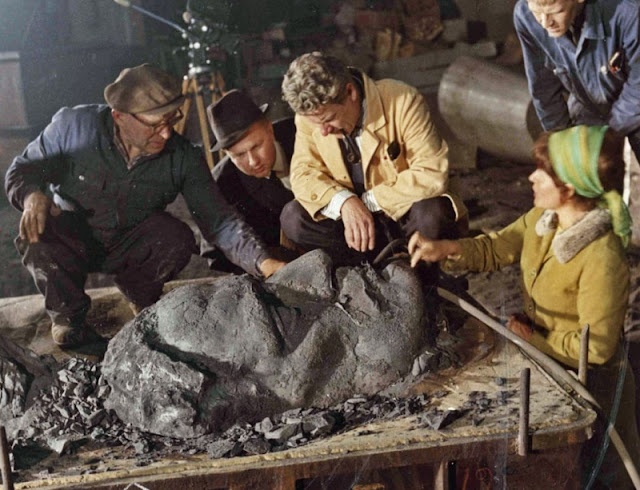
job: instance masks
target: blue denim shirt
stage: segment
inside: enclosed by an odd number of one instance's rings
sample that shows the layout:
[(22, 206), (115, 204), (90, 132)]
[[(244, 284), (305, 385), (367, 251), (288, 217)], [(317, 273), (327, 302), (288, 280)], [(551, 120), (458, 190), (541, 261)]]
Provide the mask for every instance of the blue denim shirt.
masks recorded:
[(117, 242), (124, 232), (134, 227), (151, 215), (162, 211), (182, 192), (193, 217), (205, 239), (219, 247), (230, 260), (252, 274), (259, 276), (259, 265), (269, 255), (262, 241), (226, 201), (214, 181), (201, 151), (175, 132), (160, 153), (141, 160), (129, 169), (124, 158), (115, 145), (113, 135), (114, 124), (109, 106), (103, 105), (86, 105), (60, 109), (42, 133), (26, 147), (22, 155), (15, 158), (5, 177), (5, 188), (10, 201), (21, 212), (26, 195), (38, 190), (45, 192), (48, 187), (53, 193), (54, 202), (64, 210), (83, 214), (92, 230), (95, 238), (107, 248)]
[[(584, 6), (584, 22), (577, 45), (573, 44), (568, 34), (556, 39), (549, 36), (530, 11), (526, 0), (519, 0), (514, 11), (514, 24), (522, 45), (526, 72), (535, 108), (544, 130), (564, 128), (574, 124), (608, 124), (615, 130), (627, 135), (640, 127), (640, 30), (639, 14), (640, 6), (638, 0), (586, 0)], [(615, 53), (619, 53), (619, 69), (612, 68), (609, 62)], [(570, 98), (564, 99), (567, 91)]]

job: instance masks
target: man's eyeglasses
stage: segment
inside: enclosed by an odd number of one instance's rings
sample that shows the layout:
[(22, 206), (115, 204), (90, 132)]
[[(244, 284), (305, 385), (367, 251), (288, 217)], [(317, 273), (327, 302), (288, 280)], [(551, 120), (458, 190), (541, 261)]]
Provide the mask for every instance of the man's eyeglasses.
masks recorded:
[(149, 129), (154, 133), (158, 134), (166, 127), (172, 128), (176, 124), (184, 117), (182, 112), (179, 108), (171, 117), (164, 119), (158, 123), (152, 124), (146, 122), (142, 120), (134, 114), (129, 114), (140, 123), (145, 126)]

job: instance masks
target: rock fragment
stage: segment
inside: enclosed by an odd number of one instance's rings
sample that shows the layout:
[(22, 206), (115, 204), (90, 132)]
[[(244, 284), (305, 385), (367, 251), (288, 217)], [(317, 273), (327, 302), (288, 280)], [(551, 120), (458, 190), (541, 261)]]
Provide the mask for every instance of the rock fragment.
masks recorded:
[(272, 421), (269, 417), (265, 417), (262, 421), (255, 424), (254, 429), (257, 432), (264, 433), (272, 431), (274, 427), (274, 425)]
[(64, 454), (69, 447), (71, 442), (71, 439), (67, 437), (54, 437), (47, 440), (47, 444), (50, 449), (54, 451), (59, 455)]
[(289, 439), (301, 430), (300, 428), (300, 424), (288, 424), (283, 426), (272, 431), (268, 432), (264, 434), (265, 439), (269, 440), (273, 440), (278, 443), (282, 443)]
[(330, 433), (335, 425), (335, 420), (329, 413), (318, 413), (320, 414), (311, 415), (303, 419), (302, 429), (304, 433), (310, 434), (313, 437), (315, 437)]
[(270, 451), (271, 446), (268, 442), (263, 439), (255, 437), (248, 440), (243, 444), (243, 449), (247, 454), (251, 455), (264, 454)]

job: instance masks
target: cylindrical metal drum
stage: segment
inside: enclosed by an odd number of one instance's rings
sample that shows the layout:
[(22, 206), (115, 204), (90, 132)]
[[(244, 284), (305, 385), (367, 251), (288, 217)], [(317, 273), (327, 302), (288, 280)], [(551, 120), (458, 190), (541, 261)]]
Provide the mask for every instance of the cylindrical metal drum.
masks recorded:
[(464, 56), (458, 58), (448, 67), (441, 80), (438, 93), (439, 111), (455, 135), (462, 141), (478, 147), (494, 155), (521, 162), (532, 162), (531, 150), (533, 142), (542, 130), (529, 94), (526, 78), (489, 62), (474, 58)]

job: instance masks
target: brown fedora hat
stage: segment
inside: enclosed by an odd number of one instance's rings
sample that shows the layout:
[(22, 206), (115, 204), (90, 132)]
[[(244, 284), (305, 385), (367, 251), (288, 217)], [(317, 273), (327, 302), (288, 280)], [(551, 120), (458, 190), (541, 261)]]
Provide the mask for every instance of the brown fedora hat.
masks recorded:
[(208, 120), (215, 138), (217, 142), (211, 147), (211, 151), (215, 151), (228, 148), (232, 146), (241, 139), (253, 123), (265, 117), (265, 113), (268, 107), (268, 103), (258, 107), (251, 98), (242, 91), (235, 89), (225, 94), (222, 98), (207, 107)]
[(145, 64), (122, 70), (116, 80), (105, 88), (104, 93), (105, 100), (111, 108), (121, 112), (133, 114), (156, 115), (164, 114), (175, 110), (182, 105), (184, 98), (182, 94), (182, 85), (180, 80), (172, 75), (160, 69), (149, 64)]

